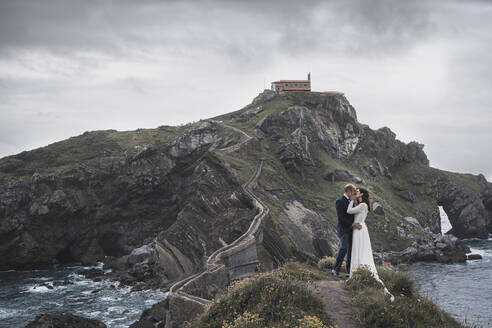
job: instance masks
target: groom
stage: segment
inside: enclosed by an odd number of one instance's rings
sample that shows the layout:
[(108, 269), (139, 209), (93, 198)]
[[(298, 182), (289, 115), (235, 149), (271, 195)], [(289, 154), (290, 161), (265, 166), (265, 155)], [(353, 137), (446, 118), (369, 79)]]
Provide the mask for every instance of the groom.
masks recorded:
[(336, 209), (338, 218), (337, 229), (337, 233), (340, 240), (340, 247), (332, 273), (335, 276), (339, 277), (339, 272), (345, 255), (347, 255), (346, 266), (346, 277), (350, 277), (350, 266), (351, 258), (352, 240), (353, 228), (361, 229), (360, 223), (356, 222), (354, 224), (354, 215), (346, 212), (351, 199), (355, 197), (356, 187), (352, 184), (347, 184), (345, 187), (345, 193), (340, 198), (336, 200)]

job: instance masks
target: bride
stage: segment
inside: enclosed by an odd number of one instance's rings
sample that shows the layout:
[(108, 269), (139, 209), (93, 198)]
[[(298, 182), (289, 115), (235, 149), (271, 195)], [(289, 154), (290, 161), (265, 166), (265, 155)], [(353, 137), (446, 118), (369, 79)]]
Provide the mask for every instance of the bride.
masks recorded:
[[(365, 266), (372, 273), (374, 278), (384, 287), (384, 292), (390, 296), (392, 302), (394, 301), (394, 297), (387, 289), (379, 277), (375, 266), (369, 234), (365, 221), (370, 208), (369, 193), (366, 189), (361, 188), (356, 190), (354, 197), (350, 202), (347, 211), (350, 214), (355, 214), (354, 222), (359, 222), (363, 228), (353, 230), (353, 237), (351, 254), (350, 275), (350, 279), (358, 266)], [(358, 205), (354, 207), (354, 199), (357, 199)]]

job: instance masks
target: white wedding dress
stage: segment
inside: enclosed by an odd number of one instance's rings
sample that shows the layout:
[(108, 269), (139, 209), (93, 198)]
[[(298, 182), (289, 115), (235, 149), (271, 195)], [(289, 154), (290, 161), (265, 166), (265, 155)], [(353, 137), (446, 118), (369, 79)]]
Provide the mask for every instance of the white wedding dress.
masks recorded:
[(368, 230), (365, 222), (368, 212), (368, 206), (366, 203), (362, 203), (354, 207), (354, 201), (352, 200), (349, 204), (347, 211), (350, 214), (355, 214), (354, 223), (359, 222), (363, 228), (359, 229), (353, 228), (353, 234), (351, 255), (350, 278), (359, 266), (364, 266), (371, 271), (374, 277), (384, 288), (386, 294), (390, 295), (391, 301), (392, 303), (394, 301), (394, 297), (387, 289), (379, 277), (376, 268), (373, 257), (372, 248)]

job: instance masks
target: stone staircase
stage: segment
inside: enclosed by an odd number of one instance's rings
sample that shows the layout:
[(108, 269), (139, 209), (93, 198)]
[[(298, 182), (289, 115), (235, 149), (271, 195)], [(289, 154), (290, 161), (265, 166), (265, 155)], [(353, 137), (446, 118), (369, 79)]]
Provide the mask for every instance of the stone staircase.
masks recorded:
[[(268, 216), (269, 208), (252, 192), (262, 171), (263, 160), (260, 160), (253, 174), (247, 182), (242, 186), (244, 190), (253, 200), (254, 204), (258, 211), (246, 232), (231, 243), (215, 251), (207, 258), (205, 270), (187, 277), (177, 282), (170, 287), (168, 296), (169, 302), (169, 309), (166, 316), (166, 328), (174, 328), (181, 327), (184, 322), (193, 320), (196, 316), (204, 312), (219, 289), (225, 289), (231, 281), (254, 275), (258, 261), (256, 249), (256, 235), (264, 217)], [(243, 140), (237, 144), (223, 149), (214, 150), (228, 153), (236, 151), (243, 145), (253, 138), (241, 130), (224, 124), (225, 127), (230, 128), (244, 135)]]

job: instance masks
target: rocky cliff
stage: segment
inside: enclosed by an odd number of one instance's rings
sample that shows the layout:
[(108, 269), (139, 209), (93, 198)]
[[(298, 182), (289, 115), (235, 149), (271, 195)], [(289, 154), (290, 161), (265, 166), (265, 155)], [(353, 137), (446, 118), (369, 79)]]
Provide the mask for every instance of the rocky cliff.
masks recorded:
[[(317, 92), (277, 94), (266, 90), (243, 109), (210, 119), (182, 126), (120, 132), (112, 130), (91, 132), (37, 149), (0, 159), (0, 269), (30, 268), (75, 262), (90, 264), (101, 261), (113, 270), (113, 276), (125, 283), (165, 288), (184, 278), (202, 271), (213, 253), (229, 245), (247, 232), (258, 213), (258, 200), (270, 210), (254, 234), (260, 269), (269, 270), (290, 258), (313, 262), (326, 255), (334, 255), (338, 246), (334, 201), (342, 194), (345, 183), (353, 182), (368, 189), (372, 193), (373, 207), (368, 219), (375, 257), (395, 262), (420, 260), (448, 262), (465, 260), (468, 249), (459, 239), (471, 237), (486, 238), (492, 231), (492, 185), (481, 176), (448, 172), (431, 167), (420, 143), (402, 143), (388, 127), (374, 130), (358, 122), (355, 110), (344, 96)], [(454, 228), (448, 236), (441, 236), (438, 206), (443, 206)], [(243, 186), (255, 173), (254, 190), (256, 200)], [(256, 171), (259, 160), (262, 164), (261, 172)]]

